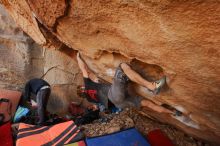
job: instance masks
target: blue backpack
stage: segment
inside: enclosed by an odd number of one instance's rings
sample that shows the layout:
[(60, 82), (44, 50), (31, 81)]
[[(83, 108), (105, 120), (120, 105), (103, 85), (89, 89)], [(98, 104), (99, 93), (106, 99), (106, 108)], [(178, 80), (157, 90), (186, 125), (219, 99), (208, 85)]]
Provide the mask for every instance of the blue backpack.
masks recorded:
[(20, 121), (22, 117), (26, 116), (30, 111), (29, 109), (21, 106), (19, 106), (16, 112), (14, 117), (13, 122), (19, 122)]

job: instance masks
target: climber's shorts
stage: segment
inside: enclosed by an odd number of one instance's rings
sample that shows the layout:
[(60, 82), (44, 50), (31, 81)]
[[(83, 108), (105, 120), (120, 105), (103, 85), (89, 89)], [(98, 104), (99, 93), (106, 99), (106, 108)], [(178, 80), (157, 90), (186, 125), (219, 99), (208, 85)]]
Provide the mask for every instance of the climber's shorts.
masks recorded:
[(137, 96), (131, 97), (128, 93), (128, 89), (127, 91), (129, 81), (130, 81), (129, 79), (123, 71), (120, 66), (118, 67), (117, 68), (114, 77), (113, 83), (110, 89), (109, 88), (108, 97), (109, 99), (116, 107), (121, 108), (125, 108), (131, 106), (136, 107), (140, 107), (140, 103), (143, 98), (139, 96)]

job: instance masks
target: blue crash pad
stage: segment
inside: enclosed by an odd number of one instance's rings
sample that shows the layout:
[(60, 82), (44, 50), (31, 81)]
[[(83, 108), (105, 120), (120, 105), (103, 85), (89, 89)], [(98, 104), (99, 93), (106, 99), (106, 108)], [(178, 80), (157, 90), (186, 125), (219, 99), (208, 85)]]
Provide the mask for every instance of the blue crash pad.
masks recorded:
[(147, 141), (135, 128), (130, 128), (132, 129), (129, 129), (115, 133), (103, 136), (98, 137), (88, 138), (86, 140), (87, 146), (150, 146), (150, 145)]

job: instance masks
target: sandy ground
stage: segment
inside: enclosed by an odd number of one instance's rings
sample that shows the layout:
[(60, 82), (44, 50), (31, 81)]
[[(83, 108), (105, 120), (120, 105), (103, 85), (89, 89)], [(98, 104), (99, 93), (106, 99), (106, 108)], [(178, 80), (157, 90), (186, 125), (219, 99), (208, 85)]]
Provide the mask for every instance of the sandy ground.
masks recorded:
[(157, 121), (151, 119), (139, 113), (134, 109), (127, 109), (118, 114), (109, 114), (104, 116), (108, 119), (106, 120), (108, 121), (104, 122), (100, 120), (97, 120), (90, 124), (84, 125), (81, 127), (86, 135), (86, 136), (90, 137), (103, 135), (111, 133), (132, 127), (136, 127), (145, 137), (149, 131), (160, 128), (172, 141), (176, 146), (210, 146), (210, 144), (197, 140), (185, 134), (181, 131), (169, 125), (163, 124)]

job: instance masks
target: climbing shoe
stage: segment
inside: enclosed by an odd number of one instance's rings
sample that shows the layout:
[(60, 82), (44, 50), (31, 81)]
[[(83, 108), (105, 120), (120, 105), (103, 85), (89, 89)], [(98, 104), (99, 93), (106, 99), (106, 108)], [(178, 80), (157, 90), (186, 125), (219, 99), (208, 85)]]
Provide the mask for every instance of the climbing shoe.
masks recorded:
[(159, 80), (155, 81), (156, 85), (156, 87), (153, 91), (153, 95), (154, 93), (155, 95), (159, 93), (161, 89), (166, 82), (166, 76), (165, 76)]
[(176, 110), (174, 113), (174, 116), (182, 116), (184, 114), (180, 111)]

